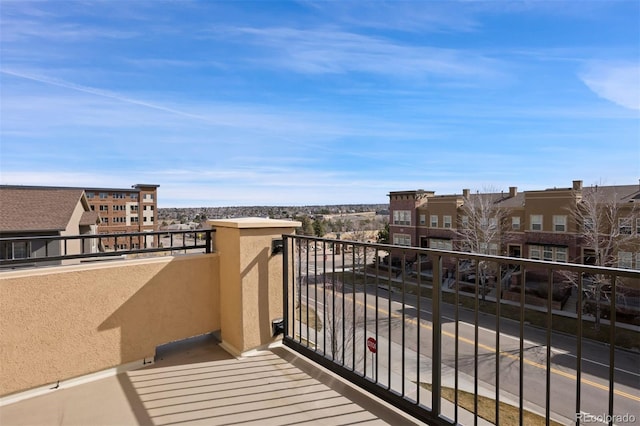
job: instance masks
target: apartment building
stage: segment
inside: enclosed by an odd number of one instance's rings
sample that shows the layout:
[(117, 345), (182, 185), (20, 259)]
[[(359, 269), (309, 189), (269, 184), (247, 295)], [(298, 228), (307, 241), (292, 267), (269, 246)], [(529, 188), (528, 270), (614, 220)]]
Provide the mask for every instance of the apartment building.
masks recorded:
[(518, 192), (517, 187), (510, 187), (508, 191), (475, 193), (465, 188), (461, 194), (437, 195), (432, 191), (419, 190), (390, 192), (390, 239), (393, 244), (451, 250), (458, 250), (535, 259), (612, 266), (631, 269), (640, 269), (640, 185), (602, 186), (584, 186), (581, 180), (574, 180), (571, 187), (555, 188)]
[[(136, 232), (150, 232), (158, 230), (157, 202), (157, 189), (160, 185), (150, 184), (137, 184), (129, 188), (85, 188), (85, 194), (91, 209), (99, 213), (101, 220), (98, 230), (99, 234), (122, 234)], [(142, 240), (136, 238), (132, 239), (124, 237), (120, 238), (107, 238), (103, 239), (104, 250), (124, 250), (136, 248), (153, 247), (157, 245), (157, 238), (149, 237)]]

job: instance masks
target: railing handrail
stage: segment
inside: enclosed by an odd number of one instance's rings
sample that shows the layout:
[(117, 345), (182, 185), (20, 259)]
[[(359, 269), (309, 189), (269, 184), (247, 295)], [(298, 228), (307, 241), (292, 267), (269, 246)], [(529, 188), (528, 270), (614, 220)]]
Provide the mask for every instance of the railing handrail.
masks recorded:
[(288, 238), (323, 242), (327, 242), (372, 248), (376, 248), (387, 251), (393, 250), (396, 251), (402, 250), (415, 251), (416, 253), (433, 254), (438, 254), (448, 256), (453, 256), (462, 259), (508, 263), (516, 265), (535, 266), (541, 266), (545, 268), (568, 270), (566, 271), (608, 275), (612, 273), (616, 275), (634, 278), (640, 278), (640, 270), (604, 266), (590, 265), (567, 262), (562, 262), (496, 255), (485, 254), (451, 250), (428, 248), (380, 243), (372, 243), (352, 240), (340, 239), (334, 239), (302, 235), (289, 235)]
[[(450, 425), (477, 421), (480, 416), (479, 394), (481, 390), (496, 404), (492, 411), (496, 424), (500, 424), (502, 403), (509, 398), (522, 424), (526, 412), (544, 410), (543, 420), (570, 424), (587, 407), (580, 393), (599, 397), (597, 410), (611, 416), (635, 403), (638, 397), (619, 388), (618, 373), (632, 371), (627, 357), (619, 354), (636, 341), (638, 329), (631, 321), (639, 317), (635, 308), (628, 312), (617, 296), (627, 294), (636, 301), (639, 297), (640, 270), (397, 245), (299, 235), (284, 235), (283, 268), (284, 344), (317, 363), (428, 424)], [(597, 353), (598, 372), (584, 369), (583, 358), (588, 343), (590, 353)], [(459, 404), (459, 393), (465, 389), (473, 397), (473, 409)], [(575, 296), (575, 315), (562, 316), (563, 305)], [(454, 390), (453, 408), (443, 405), (445, 386)], [(559, 338), (567, 338), (568, 342), (558, 345), (570, 358), (563, 358), (551, 350)], [(561, 387), (551, 375), (574, 379)], [(600, 356), (600, 347), (596, 342), (608, 343), (608, 356)], [(489, 280), (485, 280), (483, 265), (493, 264)], [(607, 385), (594, 385), (588, 374), (601, 378)], [(515, 367), (508, 373), (519, 375), (516, 382), (500, 370)], [(589, 315), (594, 317), (594, 332), (587, 328)], [(564, 396), (573, 387), (576, 396), (572, 401)], [(529, 307), (534, 304), (545, 307), (530, 314)], [(597, 293), (584, 293), (596, 282)], [(546, 352), (529, 351), (531, 343)], [(542, 406), (536, 402), (539, 391), (544, 398)], [(374, 351), (366, 342), (373, 337)], [(431, 373), (420, 380), (423, 369)], [(426, 311), (421, 308), (421, 300), (427, 303)], [(599, 298), (606, 293), (609, 303)], [(471, 327), (462, 331), (461, 323)], [(380, 377), (378, 369), (387, 372)], [(538, 378), (529, 383), (532, 374)], [(421, 386), (429, 385), (427, 393)], [(575, 362), (565, 361), (575, 356)], [(387, 255), (388, 262), (380, 262)]]
[[(161, 252), (169, 252), (180, 250), (204, 249), (206, 253), (212, 253), (212, 235), (216, 229), (202, 229), (198, 230), (166, 230), (142, 232), (107, 233), (72, 235), (42, 235), (7, 237), (0, 237), (0, 244), (4, 242), (52, 242), (59, 241), (63, 242), (64, 254), (48, 255), (48, 247), (45, 243), (45, 256), (39, 256), (9, 259), (0, 259), (0, 266), (6, 266), (42, 263), (65, 260), (110, 257), (134, 254), (139, 254)], [(118, 249), (116, 245), (113, 251), (102, 251), (87, 253), (68, 253), (67, 241), (79, 240), (84, 241), (98, 241), (99, 245), (103, 240), (113, 238), (117, 244), (118, 239), (131, 243), (137, 239), (165, 235), (169, 235), (171, 239), (171, 245), (164, 247), (147, 247), (131, 249)], [(184, 237), (190, 234), (205, 234), (204, 242), (199, 244), (197, 237), (192, 244), (185, 244)], [(173, 237), (183, 235), (182, 244), (174, 245)]]

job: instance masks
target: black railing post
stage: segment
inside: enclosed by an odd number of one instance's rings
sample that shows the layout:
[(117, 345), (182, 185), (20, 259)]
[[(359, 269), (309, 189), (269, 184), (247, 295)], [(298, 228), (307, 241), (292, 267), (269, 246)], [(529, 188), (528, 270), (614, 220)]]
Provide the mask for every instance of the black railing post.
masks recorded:
[(432, 301), (432, 359), (432, 411), (435, 416), (439, 416), (441, 409), (441, 362), (442, 356), (441, 352), (442, 348), (441, 343), (441, 317), (440, 310), (442, 282), (442, 255), (436, 255), (433, 264)]
[[(283, 246), (282, 263), (283, 285), (283, 328), (284, 332), (283, 339), (289, 336), (288, 316), (289, 312), (289, 294), (288, 290), (289, 286), (288, 259), (288, 240), (287, 235), (283, 235)], [(207, 241), (211, 241), (211, 233), (210, 230), (207, 234)], [(210, 247), (209, 242), (206, 246)]]
[[(212, 230), (207, 230), (205, 234), (205, 246), (206, 244), (205, 252), (209, 254), (210, 253), (212, 252)], [(286, 248), (286, 244), (285, 243), (285, 248)], [(286, 256), (283, 258), (286, 259)], [(285, 241), (286, 243), (286, 240), (282, 240)], [(285, 254), (286, 252), (286, 250), (285, 249)], [(285, 264), (286, 266), (286, 261)]]

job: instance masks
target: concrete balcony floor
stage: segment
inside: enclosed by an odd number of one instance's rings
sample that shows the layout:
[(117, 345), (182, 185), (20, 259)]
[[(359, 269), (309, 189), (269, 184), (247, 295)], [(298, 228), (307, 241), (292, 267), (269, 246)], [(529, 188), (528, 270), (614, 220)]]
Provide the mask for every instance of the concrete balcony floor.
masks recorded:
[(241, 359), (234, 358), (218, 346), (218, 341), (211, 336), (171, 345), (158, 350), (155, 365), (72, 387), (53, 390), (49, 393), (0, 407), (0, 425), (239, 425), (346, 425), (417, 424), (417, 422), (387, 404), (361, 392), (334, 375), (302, 358), (285, 348), (277, 348)]

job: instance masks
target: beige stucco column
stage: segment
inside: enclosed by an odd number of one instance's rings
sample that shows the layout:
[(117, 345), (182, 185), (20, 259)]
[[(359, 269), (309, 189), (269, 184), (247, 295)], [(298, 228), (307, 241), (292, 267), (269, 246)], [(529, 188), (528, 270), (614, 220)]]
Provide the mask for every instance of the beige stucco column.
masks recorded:
[(220, 257), (220, 273), (221, 335), (223, 348), (237, 357), (254, 349), (262, 348), (273, 342), (272, 329), (272, 321), (283, 317), (283, 306), (282, 253), (272, 254), (272, 241), (281, 239), (283, 234), (291, 234), (302, 223), (293, 221), (256, 218), (237, 218), (239, 219), (209, 220), (210, 225), (215, 229), (215, 249)]

